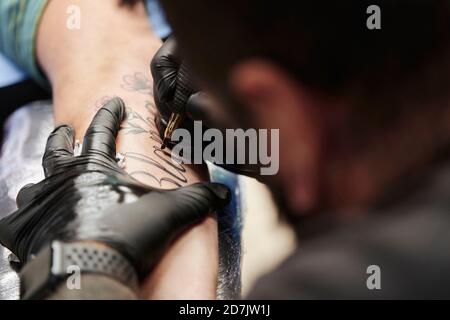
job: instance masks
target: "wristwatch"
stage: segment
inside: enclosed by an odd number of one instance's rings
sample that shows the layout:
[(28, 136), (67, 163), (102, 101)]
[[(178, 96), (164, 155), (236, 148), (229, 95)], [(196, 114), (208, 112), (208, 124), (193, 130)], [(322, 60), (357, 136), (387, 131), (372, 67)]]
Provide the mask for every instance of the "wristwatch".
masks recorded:
[[(21, 299), (43, 299), (57, 287), (61, 282), (66, 280), (72, 276), (80, 276), (83, 274), (100, 274), (108, 276), (122, 283), (133, 290), (137, 291), (138, 283), (138, 278), (135, 269), (127, 259), (117, 251), (104, 245), (98, 243), (81, 241), (77, 242), (71, 242), (53, 241), (52, 243), (41, 250), (36, 257), (27, 263), (20, 272)], [(83, 288), (68, 288), (74, 290)]]

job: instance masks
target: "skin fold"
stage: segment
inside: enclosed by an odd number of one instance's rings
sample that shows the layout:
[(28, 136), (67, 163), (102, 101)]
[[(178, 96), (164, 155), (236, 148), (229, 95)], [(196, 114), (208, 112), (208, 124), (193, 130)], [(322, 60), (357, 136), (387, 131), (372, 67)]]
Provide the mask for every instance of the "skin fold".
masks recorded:
[[(157, 114), (152, 95), (152, 81), (149, 69), (150, 60), (161, 44), (149, 26), (144, 6), (140, 4), (132, 8), (119, 6), (118, 1), (59, 0), (48, 3), (39, 26), (37, 37), (37, 58), (42, 69), (50, 81), (54, 99), (55, 124), (67, 123), (75, 129), (77, 139), (81, 141), (88, 126), (96, 111), (109, 99), (118, 96), (123, 99), (127, 108), (127, 117), (118, 136), (117, 151), (125, 156), (125, 171), (141, 182), (153, 187), (171, 189), (207, 179), (205, 168), (182, 166), (172, 162), (169, 154), (160, 149), (161, 142), (156, 130), (155, 121)], [(142, 297), (152, 299), (215, 299), (218, 264), (217, 224), (214, 218), (209, 218), (200, 224), (192, 228), (175, 241), (142, 286)], [(81, 28), (72, 30), (66, 27), (66, 22), (69, 17), (66, 11), (71, 4), (80, 7)]]

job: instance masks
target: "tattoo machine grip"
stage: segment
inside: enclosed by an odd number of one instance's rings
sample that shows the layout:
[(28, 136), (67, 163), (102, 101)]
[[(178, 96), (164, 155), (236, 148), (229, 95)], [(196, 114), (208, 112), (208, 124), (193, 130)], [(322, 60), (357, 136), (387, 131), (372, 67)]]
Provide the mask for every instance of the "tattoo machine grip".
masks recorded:
[(173, 102), (173, 106), (172, 113), (168, 122), (166, 129), (164, 133), (164, 137), (163, 142), (161, 147), (164, 149), (166, 145), (170, 142), (173, 131), (179, 127), (184, 118), (185, 114), (185, 107), (188, 100), (194, 91), (195, 90), (191, 87), (192, 81), (191, 74), (189, 69), (186, 64), (182, 63), (178, 72), (175, 92)]
[(191, 73), (189, 69), (186, 64), (182, 63), (178, 72), (176, 88), (174, 96), (173, 105), (174, 109), (171, 112), (183, 114), (185, 113), (185, 106), (189, 98), (195, 90), (191, 87), (192, 81)]

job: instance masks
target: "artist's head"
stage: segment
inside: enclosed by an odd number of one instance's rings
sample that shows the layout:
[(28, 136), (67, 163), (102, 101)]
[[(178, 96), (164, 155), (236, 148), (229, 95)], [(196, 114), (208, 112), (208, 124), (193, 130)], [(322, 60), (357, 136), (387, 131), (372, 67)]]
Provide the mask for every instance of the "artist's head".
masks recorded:
[[(223, 108), (228, 108), (246, 127), (280, 128), (280, 172), (271, 183), (284, 194), (284, 203), (293, 214), (325, 209), (364, 206), (374, 202), (401, 178), (419, 170), (449, 141), (450, 67), (449, 43), (450, 35), (450, 3), (446, 0), (327, 1), (211, 0), (168, 1), (162, 3), (184, 55), (195, 70), (205, 86)], [(376, 3), (381, 9), (381, 30), (367, 29), (367, 7)]]

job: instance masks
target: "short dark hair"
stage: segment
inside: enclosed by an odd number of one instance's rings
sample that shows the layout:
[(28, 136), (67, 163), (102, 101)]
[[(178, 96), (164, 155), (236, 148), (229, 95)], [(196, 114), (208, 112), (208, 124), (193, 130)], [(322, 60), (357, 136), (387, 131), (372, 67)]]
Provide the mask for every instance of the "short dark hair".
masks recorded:
[[(247, 57), (267, 57), (286, 67), (304, 83), (330, 90), (338, 90), (353, 80), (363, 84), (368, 77), (378, 80), (407, 73), (413, 70), (430, 56), (448, 46), (450, 37), (450, 0), (357, 0), (335, 1), (311, 0), (282, 1), (264, 0), (199, 0), (179, 1), (161, 0), (182, 49), (187, 49), (185, 53), (196, 69), (210, 81), (225, 79), (231, 65)], [(377, 5), (381, 8), (382, 30), (369, 30), (366, 26), (366, 21), (369, 16), (366, 11), (370, 5)]]

